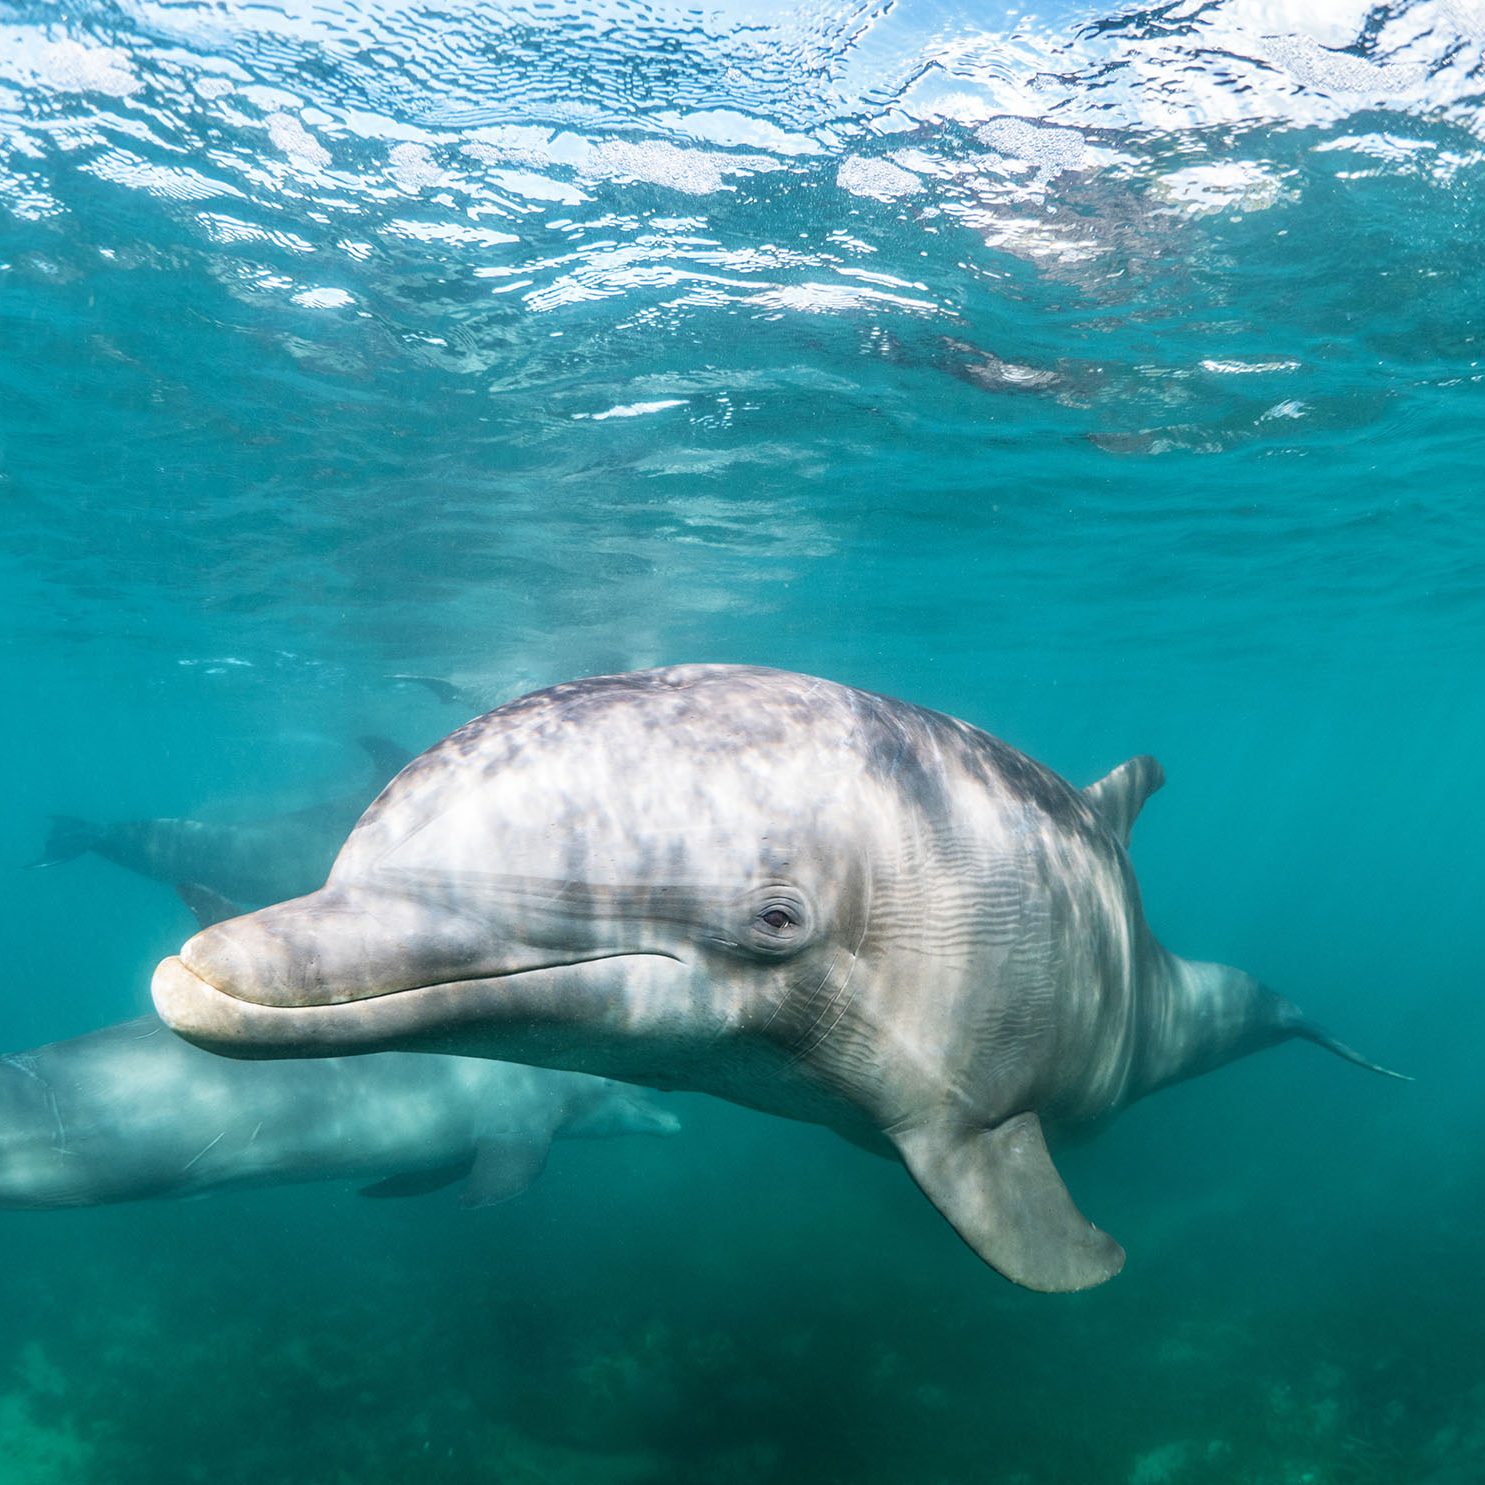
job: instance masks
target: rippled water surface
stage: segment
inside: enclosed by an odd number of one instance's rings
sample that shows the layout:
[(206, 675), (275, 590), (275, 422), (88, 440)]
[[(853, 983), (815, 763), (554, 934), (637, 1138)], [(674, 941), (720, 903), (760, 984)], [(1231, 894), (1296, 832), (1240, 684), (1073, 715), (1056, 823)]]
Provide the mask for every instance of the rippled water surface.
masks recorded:
[(0, 1481), (844, 1481), (1152, 1485), (1472, 1485), (1485, 1477), (1480, 1049), (1485, 628), (1485, 12), (1475, 0), (1406, 5), (1230, 3), (1021, 11), (966, 4), (117, 4), (0, 4), (0, 665), (7, 698), (3, 1046), (16, 1051), (140, 1013), (151, 969), (192, 927), (170, 890), (94, 858), (29, 872), (52, 816), (255, 818), (345, 792), (364, 778), (353, 740), (371, 732), (418, 749), (496, 701), (571, 675), (706, 658), (813, 671), (963, 715), (1084, 784), (1133, 752), (1158, 752), (1172, 781), (1141, 822), (1133, 847), (1154, 928), (1176, 950), (1245, 965), (1417, 1083), (1401, 1088), (1291, 1048), (1159, 1096), (1062, 1161), (1081, 1206), (1131, 1253), (1113, 1285), (1067, 1300), (1016, 1292), (965, 1252), (901, 1172), (825, 1134), (691, 1096), (678, 1139), (566, 1145), (521, 1202), (468, 1213), (447, 1193), (383, 1204), (329, 1186), (0, 1218)]

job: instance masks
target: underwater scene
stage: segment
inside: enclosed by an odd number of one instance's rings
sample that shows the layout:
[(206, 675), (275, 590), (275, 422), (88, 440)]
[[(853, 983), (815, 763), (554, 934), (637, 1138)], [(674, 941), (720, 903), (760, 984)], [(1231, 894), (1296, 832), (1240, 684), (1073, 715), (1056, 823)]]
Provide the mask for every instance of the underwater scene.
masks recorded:
[(457, 1485), (1476, 1485), (1485, 1480), (1485, 849), (1485, 12), (1475, 0), (989, 5), (963, 0), (555, 0), (437, 5), (425, 0), (0, 0), (0, 757), (8, 806), (0, 826), (0, 1485)]

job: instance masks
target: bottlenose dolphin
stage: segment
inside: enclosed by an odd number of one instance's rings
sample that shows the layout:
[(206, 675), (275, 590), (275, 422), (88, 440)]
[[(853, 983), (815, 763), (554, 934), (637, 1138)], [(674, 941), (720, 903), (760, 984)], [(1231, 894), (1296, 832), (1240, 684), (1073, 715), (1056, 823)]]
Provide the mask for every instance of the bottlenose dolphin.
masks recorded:
[(361, 818), (320, 892), (203, 930), (156, 970), (153, 997), (164, 1019), (206, 1048), (253, 1057), (403, 1048), (457, 1051), (595, 1072), (650, 1086), (701, 1090), (773, 1113), (824, 1124), (863, 1146), (900, 1157), (924, 1192), (981, 1257), (1013, 1281), (1039, 1290), (1081, 1290), (1117, 1273), (1124, 1250), (1080, 1215), (1050, 1159), (1046, 1137), (1099, 1124), (1135, 1098), (1294, 1036), (1373, 1068), (1243, 971), (1172, 956), (1148, 930), (1126, 848), (1130, 825), (1163, 774), (1152, 758), (1135, 758), (1083, 792), (1008, 745), (954, 718), (822, 680), (763, 668), (696, 665), (578, 681), (518, 699), (463, 727), (409, 765)]
[(187, 818), (159, 818), (98, 823), (67, 816), (52, 816), (49, 837), (40, 858), (28, 864), (37, 867), (60, 864), (90, 851), (132, 871), (173, 885), (205, 888), (243, 910), (308, 892), (321, 882), (340, 845), (369, 800), (408, 759), (407, 752), (384, 739), (363, 736), (357, 742), (369, 759), (372, 774), (363, 788), (320, 804), (253, 821), (223, 824)]
[(679, 1120), (628, 1088), (603, 1079), (479, 1059), (398, 1054), (274, 1063), (237, 1062), (208, 1054), (176, 1037), (152, 1015), (33, 1050), (0, 1057), (0, 1208), (52, 1208), (194, 1194), (227, 1187), (343, 1179), (371, 1180), (366, 1196), (414, 1195), (464, 1180), (462, 1204), (475, 1207), (518, 1195), (541, 1173), (553, 1137), (673, 1133)]

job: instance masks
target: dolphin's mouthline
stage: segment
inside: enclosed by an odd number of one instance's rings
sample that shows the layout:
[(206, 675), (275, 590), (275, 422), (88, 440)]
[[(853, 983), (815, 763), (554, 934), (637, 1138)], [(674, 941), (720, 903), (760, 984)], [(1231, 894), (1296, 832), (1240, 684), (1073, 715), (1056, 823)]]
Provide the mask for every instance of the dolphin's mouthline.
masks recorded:
[(183, 956), (173, 956), (161, 964), (175, 964), (206, 988), (239, 1003), (264, 1009), (290, 1009), (303, 1011), (357, 1004), (415, 991), (514, 979), (524, 975), (622, 959), (655, 958), (683, 964), (679, 956), (659, 950), (612, 951), (611, 952), (538, 962), (509, 969), (443, 979), (423, 980), (304, 1002), (280, 1002), (256, 999), (219, 984), (190, 966)]
[[(339, 1055), (425, 1043), (430, 1032), (466, 1025), (497, 1008), (512, 993), (500, 984), (511, 975), (407, 987), (354, 1001), (338, 1001), (307, 1005), (275, 1004), (243, 999), (223, 991), (190, 969), (179, 957), (171, 956), (157, 965), (151, 988), (156, 1009), (169, 1028), (186, 1039), (217, 1053), (237, 1057), (309, 1057)], [(671, 955), (605, 955), (600, 958), (642, 957), (675, 961)], [(542, 1020), (539, 997), (531, 1001), (531, 1020)]]

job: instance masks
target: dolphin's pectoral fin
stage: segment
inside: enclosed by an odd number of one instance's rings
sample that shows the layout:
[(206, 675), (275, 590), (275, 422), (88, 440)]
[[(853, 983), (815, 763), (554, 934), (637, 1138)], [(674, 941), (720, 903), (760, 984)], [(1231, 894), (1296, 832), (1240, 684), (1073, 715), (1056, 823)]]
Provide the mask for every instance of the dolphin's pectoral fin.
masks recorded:
[(471, 1159), (464, 1159), (450, 1165), (401, 1173), (361, 1188), (358, 1194), (364, 1197), (381, 1199), (410, 1197), (428, 1194), (451, 1185), (469, 1172), (473, 1163)]
[(1041, 1292), (1085, 1290), (1114, 1276), (1123, 1266), (1125, 1253), (1116, 1241), (1087, 1222), (1075, 1206), (1051, 1160), (1037, 1115), (1025, 1112), (989, 1130), (946, 1123), (926, 1123), (891, 1135), (903, 1160), (921, 1189), (981, 1258), (1013, 1282)]
[(177, 896), (192, 913), (202, 930), (243, 914), (245, 910), (221, 894), (198, 883), (182, 882), (176, 884)]
[(544, 1170), (550, 1150), (550, 1139), (543, 1136), (510, 1136), (494, 1137), (481, 1141), (461, 1197), (461, 1206), (471, 1209), (492, 1205), (514, 1198), (525, 1192)]

